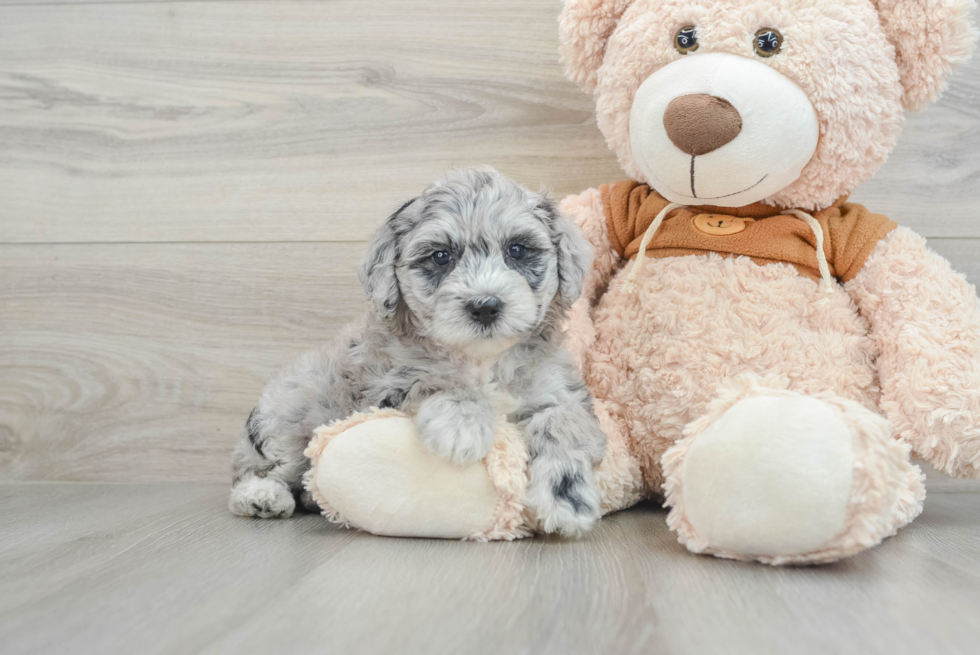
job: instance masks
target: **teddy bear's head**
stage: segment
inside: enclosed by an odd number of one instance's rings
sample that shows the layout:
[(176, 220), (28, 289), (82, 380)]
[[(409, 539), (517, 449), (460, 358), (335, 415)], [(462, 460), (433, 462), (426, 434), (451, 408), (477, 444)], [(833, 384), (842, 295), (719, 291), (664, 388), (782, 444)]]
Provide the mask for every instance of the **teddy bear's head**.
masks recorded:
[(903, 122), (903, 108), (919, 109), (936, 99), (953, 67), (967, 59), (977, 36), (970, 22), (975, 0), (566, 0), (560, 21), (562, 55), (568, 76), (596, 97), (597, 123), (629, 176), (649, 184), (670, 201), (690, 205), (742, 206), (756, 202), (815, 210), (824, 208), (872, 176), (892, 151)]

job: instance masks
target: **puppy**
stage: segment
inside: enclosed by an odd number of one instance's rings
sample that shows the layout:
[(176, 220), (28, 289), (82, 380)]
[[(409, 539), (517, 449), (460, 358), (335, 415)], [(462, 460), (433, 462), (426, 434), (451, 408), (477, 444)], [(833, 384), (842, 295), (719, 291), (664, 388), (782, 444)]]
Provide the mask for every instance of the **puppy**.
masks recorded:
[(603, 458), (607, 441), (593, 413), (592, 399), (570, 355), (561, 348), (561, 323), (568, 307), (578, 298), (591, 258), (591, 246), (547, 196), (527, 190), (494, 170), (454, 169), (390, 216), (372, 239), (358, 274), (373, 308), (329, 347), (306, 355), (266, 388), (235, 450), (230, 509), (236, 514), (266, 518), (291, 516), (298, 500), (305, 509), (317, 510), (302, 487), (302, 476), (310, 464), (302, 454), (315, 428), (374, 406), (401, 409), (415, 416), (419, 437), (432, 452), (463, 465), (481, 460), (492, 446), (497, 408), (492, 399), (508, 392), (518, 407), (507, 417), (526, 432), (532, 457), (527, 501), (545, 531), (577, 536), (590, 528), (599, 514), (599, 502), (592, 480), (592, 465)]

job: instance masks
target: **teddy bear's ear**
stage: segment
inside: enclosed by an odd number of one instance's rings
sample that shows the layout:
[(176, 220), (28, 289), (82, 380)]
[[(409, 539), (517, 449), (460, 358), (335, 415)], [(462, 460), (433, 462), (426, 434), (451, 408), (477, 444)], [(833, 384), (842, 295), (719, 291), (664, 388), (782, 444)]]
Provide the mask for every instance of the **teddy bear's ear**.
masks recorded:
[(937, 99), (944, 88), (946, 78), (954, 68), (968, 59), (978, 35), (971, 19), (976, 5), (974, 0), (872, 0), (878, 11), (881, 24), (887, 37), (895, 47), (898, 66), (904, 91), (903, 104), (907, 109), (918, 110)]
[(625, 10), (633, 0), (565, 0), (559, 21), (560, 43), (560, 50), (567, 77), (578, 84), (587, 92), (591, 93), (595, 89), (597, 71), (603, 60), (607, 41)]

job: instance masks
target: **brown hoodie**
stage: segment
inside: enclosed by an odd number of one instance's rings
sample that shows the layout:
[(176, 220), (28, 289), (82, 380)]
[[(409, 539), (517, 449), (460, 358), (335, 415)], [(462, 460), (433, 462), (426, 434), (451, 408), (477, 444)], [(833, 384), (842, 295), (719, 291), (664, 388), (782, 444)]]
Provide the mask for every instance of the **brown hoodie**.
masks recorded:
[[(647, 248), (646, 257), (661, 258), (714, 252), (724, 256), (747, 256), (759, 264), (782, 262), (794, 265), (800, 274), (815, 280), (820, 280), (816, 251), (816, 237), (808, 225), (796, 216), (783, 214), (781, 208), (756, 203), (745, 207), (733, 208), (707, 206), (678, 208), (668, 214)], [(812, 214), (824, 231), (824, 249), (832, 275), (845, 282), (853, 278), (860, 270), (876, 244), (897, 225), (884, 216), (870, 213), (864, 206), (846, 202), (846, 195), (829, 207)], [(610, 242), (621, 257), (631, 259), (636, 256), (644, 233), (658, 214), (669, 202), (648, 186), (635, 181), (624, 181), (600, 186), (607, 221)]]

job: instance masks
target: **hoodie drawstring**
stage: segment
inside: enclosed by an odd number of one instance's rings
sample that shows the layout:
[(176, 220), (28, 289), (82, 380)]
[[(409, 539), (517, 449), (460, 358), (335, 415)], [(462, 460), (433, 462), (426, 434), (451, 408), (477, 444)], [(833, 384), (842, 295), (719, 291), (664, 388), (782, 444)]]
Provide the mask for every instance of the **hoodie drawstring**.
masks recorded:
[[(815, 237), (816, 243), (816, 256), (821, 279), (819, 289), (824, 298), (817, 302), (824, 303), (828, 301), (834, 290), (834, 281), (830, 271), (824, 247), (824, 233), (820, 224), (812, 215), (797, 209), (786, 209), (784, 213), (793, 215), (802, 220), (809, 226)], [(662, 209), (644, 233), (634, 262), (621, 287), (622, 293), (633, 294), (637, 291), (636, 278), (644, 260), (647, 247), (669, 212), (685, 206), (677, 203), (671, 203)]]
[(660, 212), (644, 233), (637, 255), (630, 272), (625, 279), (621, 287), (622, 291), (627, 294), (633, 294), (637, 291), (637, 286), (635, 282), (638, 272), (644, 259), (646, 250), (655, 233), (659, 228), (668, 213), (673, 210), (685, 206), (677, 203), (671, 203), (664, 207)]
[(816, 242), (816, 255), (821, 278), (820, 287), (820, 291), (824, 297), (820, 302), (828, 301), (834, 290), (834, 281), (830, 271), (824, 247), (824, 234), (821, 226), (817, 220), (811, 215), (798, 209), (788, 209), (786, 212), (799, 218), (805, 222), (810, 228), (814, 234)]

